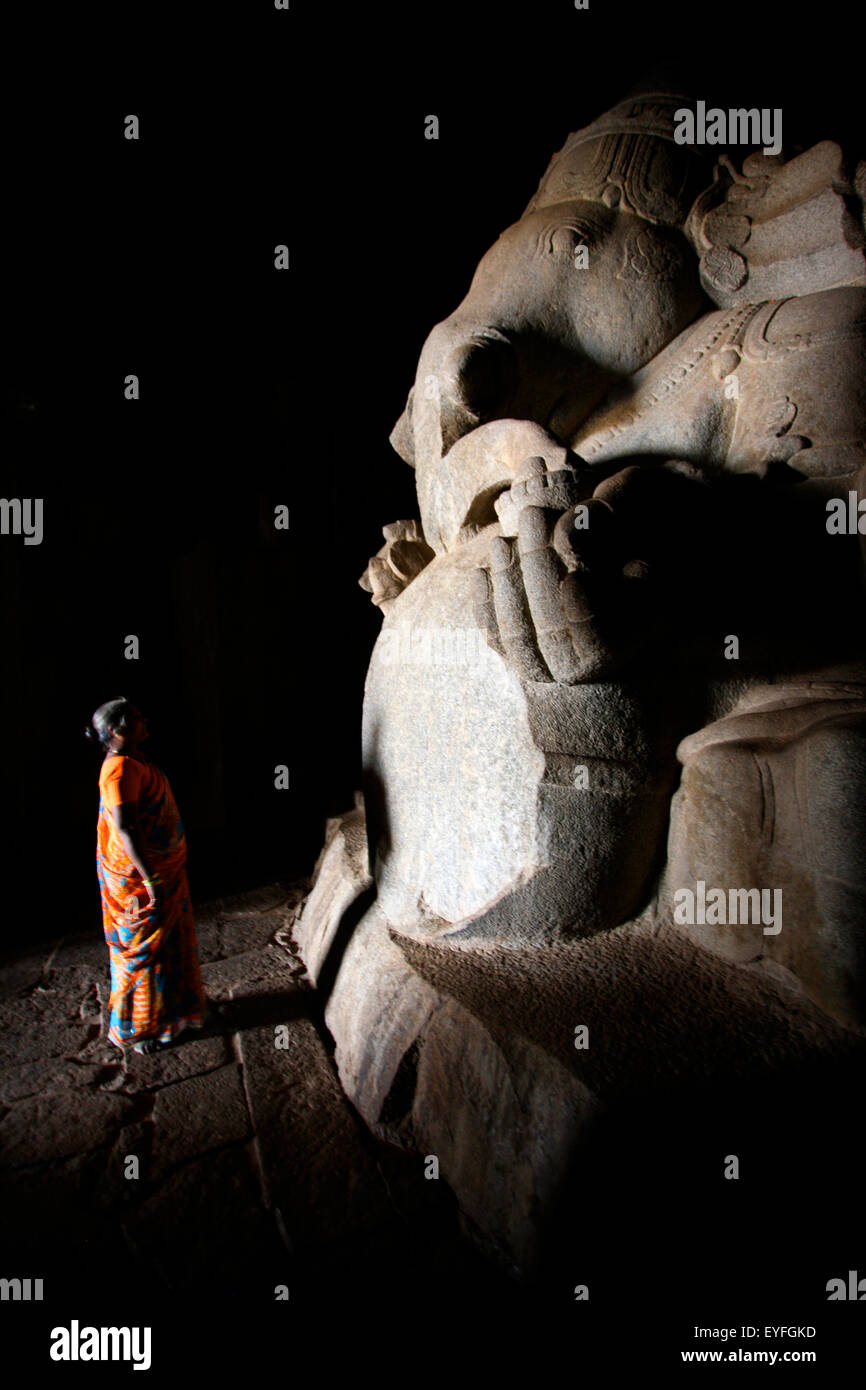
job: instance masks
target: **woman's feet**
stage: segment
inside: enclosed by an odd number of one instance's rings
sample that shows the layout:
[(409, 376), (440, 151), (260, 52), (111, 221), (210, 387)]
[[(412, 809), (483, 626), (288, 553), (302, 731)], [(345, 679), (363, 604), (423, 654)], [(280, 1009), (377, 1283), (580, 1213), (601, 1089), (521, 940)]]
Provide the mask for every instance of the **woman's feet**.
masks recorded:
[(148, 1055), (165, 1050), (171, 1046), (170, 1042), (163, 1042), (153, 1039), (135, 1044), (133, 1050), (137, 1053), (143, 1055)]
[(171, 1048), (187, 1030), (201, 1029), (202, 1024), (198, 1023), (193, 1024), (183, 1023), (172, 1038), (164, 1041), (153, 1039), (146, 1040), (134, 1045), (134, 1051), (142, 1055), (150, 1055)]

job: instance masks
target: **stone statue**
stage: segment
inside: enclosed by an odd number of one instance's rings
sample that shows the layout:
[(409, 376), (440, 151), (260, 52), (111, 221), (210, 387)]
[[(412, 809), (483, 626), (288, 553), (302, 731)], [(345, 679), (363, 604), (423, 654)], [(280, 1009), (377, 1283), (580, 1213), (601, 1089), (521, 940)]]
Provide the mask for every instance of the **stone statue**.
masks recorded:
[[(858, 913), (866, 886), (856, 830), (831, 832), (822, 807), (838, 793), (854, 818), (864, 796), (816, 756), (828, 738), (862, 769), (858, 725), (865, 710), (860, 636), (798, 630), (796, 642), (746, 664), (723, 655), (727, 634), (746, 644), (740, 612), (725, 614), (725, 585), (795, 561), (790, 547), (805, 543), (810, 585), (823, 585), (828, 609), (841, 601), (814, 563), (826, 545), (826, 500), (861, 488), (866, 449), (864, 241), (857, 194), (839, 147), (826, 141), (792, 159), (750, 155), (742, 168), (673, 142), (674, 112), (685, 99), (650, 94), (623, 104), (571, 139), (550, 166), (526, 213), (483, 258), (464, 302), (426, 340), (407, 407), (391, 440), (416, 473), (423, 532), (438, 558), (392, 616), (414, 624), (446, 624), (472, 604), (498, 657), (466, 680), (407, 672), (396, 710), (393, 683), (370, 666), (366, 720), (376, 778), (388, 789), (389, 847), (377, 870), (380, 901), (392, 925), (411, 934), (526, 940), (610, 928), (642, 908), (663, 856), (680, 741), (700, 723), (703, 733), (680, 749), (686, 766), (670, 826), (673, 883), (693, 869), (708, 882), (755, 884), (766, 879), (785, 891), (785, 931), (773, 943), (746, 932), (702, 932), (702, 940), (742, 960), (768, 950), (782, 964), (803, 967), (815, 996), (853, 1017), (861, 1006)], [(745, 841), (701, 857), (692, 788), (712, 762), (718, 798), (732, 780)], [(797, 829), (788, 824), (785, 798), (775, 798), (779, 820), (768, 826), (760, 779), (745, 792), (740, 764), (767, 769), (809, 756), (810, 807)], [(441, 741), (444, 785), (411, 776), (422, 755), (411, 734), (420, 700)], [(474, 695), (473, 756), (454, 783), (459, 734)], [(702, 611), (684, 628), (683, 584), (700, 589)], [(804, 942), (817, 933), (836, 942), (821, 967)], [(754, 598), (765, 622), (765, 645), (777, 617), (765, 594)], [(856, 541), (835, 539), (832, 575)], [(840, 880), (857, 899), (854, 919), (838, 900)]]
[[(387, 615), (367, 676), (364, 721), (368, 865), (342, 848), (344, 898), (328, 884), (328, 927), (313, 894), (305, 914), (314, 969), (334, 936), (334, 907), (374, 881), (376, 898), (344, 959), (330, 1011), (344, 1085), (370, 1123), (382, 1126), (402, 1047), (417, 1047), (441, 1003), (416, 993), (397, 1047), (394, 1003), (409, 940), (496, 956), (598, 939), (609, 960), (637, 921), (689, 942), (815, 1005), (843, 1029), (861, 1031), (866, 1020), (866, 648), (861, 621), (866, 514), (866, 269), (863, 220), (864, 168), (830, 141), (790, 155), (748, 154), (675, 143), (675, 114), (689, 99), (652, 91), (632, 97), (565, 142), (524, 214), (483, 257), (463, 303), (429, 335), (392, 445), (415, 470), (422, 534), (399, 522), (363, 580)], [(426, 660), (423, 634), (472, 626), (486, 634), (470, 660)], [(362, 961), (360, 942), (374, 937), (382, 942), (378, 977)], [(513, 1250), (524, 1246), (487, 1211), (477, 1219)], [(393, 631), (403, 631), (405, 661), (385, 660)], [(424, 1130), (424, 1098), (415, 1102), (414, 1142)]]

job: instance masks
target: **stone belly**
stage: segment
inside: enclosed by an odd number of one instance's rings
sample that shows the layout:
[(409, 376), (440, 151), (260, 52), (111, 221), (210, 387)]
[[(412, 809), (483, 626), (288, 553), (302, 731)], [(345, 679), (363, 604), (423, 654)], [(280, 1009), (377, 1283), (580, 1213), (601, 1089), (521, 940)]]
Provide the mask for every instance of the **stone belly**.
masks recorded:
[(486, 553), (491, 531), (433, 561), (393, 604), (373, 653), (366, 683), (363, 731), (368, 824), (380, 906), (391, 925), (410, 935), (458, 934), (461, 941), (491, 939), (519, 943), (590, 932), (616, 925), (642, 907), (647, 881), (664, 840), (676, 768), (671, 748), (660, 762), (644, 701), (617, 685), (562, 686), (522, 683), (487, 643), (473, 612), (470, 577)]

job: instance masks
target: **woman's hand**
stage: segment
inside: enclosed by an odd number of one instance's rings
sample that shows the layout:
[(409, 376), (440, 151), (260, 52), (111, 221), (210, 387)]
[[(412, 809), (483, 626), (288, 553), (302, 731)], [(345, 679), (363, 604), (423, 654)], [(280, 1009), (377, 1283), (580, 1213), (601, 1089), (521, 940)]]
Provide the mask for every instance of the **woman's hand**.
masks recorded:
[(145, 905), (145, 910), (150, 910), (159, 906), (162, 900), (162, 887), (161, 880), (156, 876), (144, 879), (143, 883), (148, 895), (148, 900)]
[(120, 839), (132, 864), (139, 874), (148, 896), (147, 902), (143, 906), (143, 910), (148, 911), (162, 904), (162, 887), (160, 875), (150, 872), (145, 861), (145, 847), (140, 833), (137, 802), (119, 803), (112, 810)]

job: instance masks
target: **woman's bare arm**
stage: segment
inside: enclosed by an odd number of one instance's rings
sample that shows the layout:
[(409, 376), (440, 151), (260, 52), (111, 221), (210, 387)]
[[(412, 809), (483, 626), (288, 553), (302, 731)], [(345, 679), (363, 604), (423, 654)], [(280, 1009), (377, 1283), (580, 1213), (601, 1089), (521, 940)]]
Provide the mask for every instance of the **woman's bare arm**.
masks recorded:
[(130, 860), (144, 880), (150, 880), (151, 874), (146, 861), (138, 821), (138, 806), (136, 801), (116, 804), (111, 809), (118, 831), (119, 836)]

